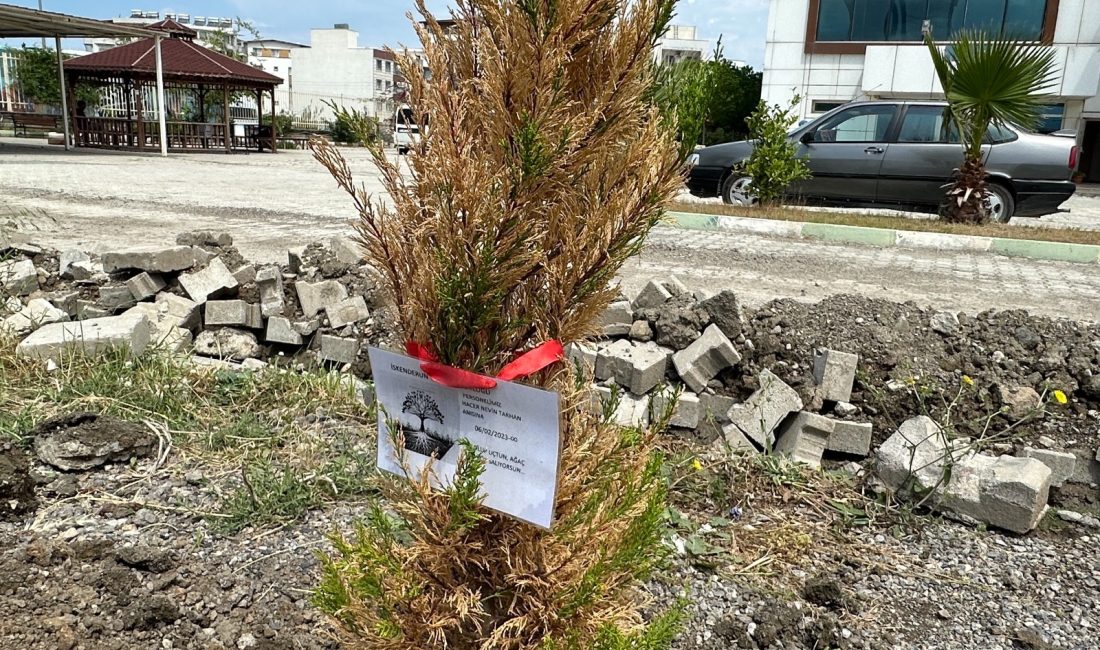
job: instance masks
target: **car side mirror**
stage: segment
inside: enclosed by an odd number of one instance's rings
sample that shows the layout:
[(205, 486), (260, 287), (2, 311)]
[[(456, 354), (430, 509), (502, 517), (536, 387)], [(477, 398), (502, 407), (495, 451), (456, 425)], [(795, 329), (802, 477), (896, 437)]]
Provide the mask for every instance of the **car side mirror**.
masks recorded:
[(806, 131), (799, 139), (800, 142), (805, 145), (809, 145), (813, 143), (815, 138), (815, 133), (812, 131)]

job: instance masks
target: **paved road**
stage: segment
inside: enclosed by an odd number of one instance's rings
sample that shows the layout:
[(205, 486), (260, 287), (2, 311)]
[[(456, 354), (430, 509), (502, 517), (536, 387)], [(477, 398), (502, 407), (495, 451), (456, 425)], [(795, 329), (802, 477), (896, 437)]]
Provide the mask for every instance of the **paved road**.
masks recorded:
[[(58, 149), (0, 138), (0, 220), (28, 215), (39, 229), (34, 238), (53, 247), (100, 251), (122, 246), (173, 243), (176, 233), (197, 228), (230, 231), (245, 256), (262, 261), (285, 260), (285, 248), (325, 237), (350, 234), (349, 220), (355, 216), (348, 199), (306, 152), (225, 156), (197, 154), (167, 158), (80, 150), (69, 155)], [(623, 280), (627, 288), (637, 288), (650, 278), (676, 273), (688, 286), (735, 289), (747, 304), (758, 304), (779, 296), (813, 300), (841, 292), (900, 300), (914, 300), (922, 305), (975, 312), (989, 308), (1023, 308), (1045, 314), (1092, 320), (1100, 320), (1100, 266), (1021, 260), (986, 254), (873, 248), (715, 232), (686, 231), (664, 227), (656, 230), (643, 254), (624, 269)], [(364, 150), (347, 150), (349, 161), (371, 192), (382, 189)]]

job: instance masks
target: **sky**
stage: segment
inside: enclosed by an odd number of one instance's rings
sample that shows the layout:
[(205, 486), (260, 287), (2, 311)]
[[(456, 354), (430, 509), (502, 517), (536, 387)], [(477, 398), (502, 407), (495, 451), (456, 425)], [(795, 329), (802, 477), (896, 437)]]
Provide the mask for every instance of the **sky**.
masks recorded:
[[(413, 0), (324, 0), (320, 1), (284, 0), (188, 0), (165, 3), (151, 0), (42, 0), (43, 9), (101, 19), (128, 16), (131, 9), (185, 13), (204, 16), (238, 17), (254, 23), (263, 38), (276, 38), (305, 43), (309, 42), (309, 29), (313, 27), (330, 27), (336, 23), (348, 23), (359, 32), (359, 45), (414, 45), (415, 37), (406, 14), (413, 9)], [(758, 70), (762, 67), (769, 0), (680, 0), (675, 24), (697, 25), (700, 38), (714, 42), (722, 35), (723, 50), (728, 58), (746, 61)], [(38, 0), (3, 0), (8, 3), (37, 9)], [(428, 0), (429, 7), (434, 10), (446, 8), (445, 0)], [(66, 43), (66, 48), (79, 45)]]

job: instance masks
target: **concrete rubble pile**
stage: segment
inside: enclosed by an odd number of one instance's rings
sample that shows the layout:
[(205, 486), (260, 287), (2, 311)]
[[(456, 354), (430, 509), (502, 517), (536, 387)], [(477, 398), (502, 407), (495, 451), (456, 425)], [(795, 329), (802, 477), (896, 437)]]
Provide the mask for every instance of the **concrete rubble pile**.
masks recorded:
[[(936, 423), (924, 416), (907, 421), (873, 453), (873, 423), (859, 420), (864, 409), (851, 403), (860, 357), (842, 350), (820, 349), (806, 362), (807, 380), (796, 389), (771, 370), (751, 371), (741, 359), (754, 345), (746, 336), (736, 295), (727, 290), (713, 296), (689, 291), (677, 280), (648, 282), (631, 300), (623, 296), (603, 313), (601, 338), (569, 347), (569, 360), (593, 374), (592, 408), (611, 409), (612, 419), (625, 426), (643, 426), (669, 412), (671, 433), (709, 443), (725, 452), (744, 454), (778, 453), (817, 469), (826, 461), (835, 461), (834, 467), (872, 456), (878, 486), (912, 502), (936, 508), (969, 523), (979, 522), (1020, 533), (1034, 529), (1046, 511), (1049, 490), (1081, 476), (1078, 459), (1072, 453), (1027, 447), (1016, 455), (980, 453), (967, 439), (947, 440)], [(1018, 416), (1037, 405), (1038, 395), (1021, 389), (996, 387), (1006, 416)]]
[(217, 360), (260, 366), (275, 357), (345, 367), (362, 376), (370, 374), (365, 345), (383, 340), (392, 330), (376, 292), (376, 271), (361, 261), (356, 245), (350, 241), (335, 239), (289, 251), (286, 265), (253, 265), (241, 257), (228, 233), (194, 232), (181, 234), (173, 247), (114, 250), (97, 255), (74, 250), (55, 252), (28, 244), (8, 244), (0, 253), (0, 295), (6, 299), (0, 310), (0, 331), (19, 337), (17, 354), (57, 362), (71, 349), (92, 353), (119, 346), (138, 353), (153, 345)]
[(802, 395), (767, 369), (754, 378), (756, 391), (743, 400), (729, 396), (724, 378), (731, 373), (739, 374), (742, 355), (737, 348), (753, 344), (743, 336), (741, 315), (735, 294), (727, 290), (715, 295), (695, 295), (674, 278), (666, 282), (649, 281), (633, 299), (622, 298), (607, 308), (600, 321), (603, 336), (600, 340), (571, 346), (567, 354), (574, 363), (588, 368), (596, 380), (592, 405), (601, 408), (614, 398), (614, 417), (621, 425), (640, 426), (671, 410), (670, 428), (709, 443), (751, 453), (780, 452), (818, 468), (824, 455), (865, 458), (870, 452), (872, 424), (852, 419), (858, 410), (847, 403), (854, 383), (858, 356), (838, 351), (822, 350), (814, 361), (815, 381), (811, 394)]

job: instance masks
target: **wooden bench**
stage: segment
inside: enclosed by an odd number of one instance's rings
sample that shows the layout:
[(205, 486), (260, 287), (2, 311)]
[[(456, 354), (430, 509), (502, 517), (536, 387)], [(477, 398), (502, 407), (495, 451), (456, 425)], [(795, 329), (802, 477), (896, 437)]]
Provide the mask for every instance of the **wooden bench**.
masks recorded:
[(10, 113), (9, 115), (12, 120), (15, 135), (19, 134), (21, 128), (24, 136), (28, 136), (27, 129), (31, 128), (48, 131), (57, 131), (60, 129), (59, 116), (43, 114), (23, 113)]
[(278, 142), (283, 143), (288, 143), (299, 149), (306, 149), (311, 138), (320, 135), (306, 131), (291, 131), (286, 133), (280, 134), (277, 138)]

